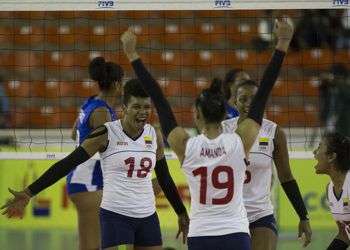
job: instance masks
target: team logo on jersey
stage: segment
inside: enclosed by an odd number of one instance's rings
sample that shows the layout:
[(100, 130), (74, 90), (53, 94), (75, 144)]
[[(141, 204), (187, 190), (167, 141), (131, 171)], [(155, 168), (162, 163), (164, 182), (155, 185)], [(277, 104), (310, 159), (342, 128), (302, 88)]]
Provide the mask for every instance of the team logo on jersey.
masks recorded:
[(151, 136), (146, 135), (145, 137), (144, 135), (144, 139), (146, 146), (147, 147), (152, 147), (153, 142), (151, 141), (153, 141)]
[(262, 151), (267, 151), (269, 144), (269, 138), (267, 137), (260, 137), (259, 140), (259, 150)]
[(349, 197), (344, 197), (343, 200), (343, 206), (348, 206), (349, 204)]

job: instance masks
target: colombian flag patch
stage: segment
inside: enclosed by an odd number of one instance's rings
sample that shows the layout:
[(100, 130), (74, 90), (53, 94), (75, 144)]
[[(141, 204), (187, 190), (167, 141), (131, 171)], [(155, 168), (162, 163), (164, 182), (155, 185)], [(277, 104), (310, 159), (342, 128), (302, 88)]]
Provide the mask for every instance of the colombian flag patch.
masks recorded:
[(144, 140), (146, 145), (151, 145), (152, 143), (152, 137), (150, 136), (144, 136)]
[(349, 197), (344, 197), (343, 200), (343, 206), (348, 206), (349, 204)]
[(269, 142), (269, 138), (265, 137), (260, 137), (259, 140), (259, 146), (268, 146)]

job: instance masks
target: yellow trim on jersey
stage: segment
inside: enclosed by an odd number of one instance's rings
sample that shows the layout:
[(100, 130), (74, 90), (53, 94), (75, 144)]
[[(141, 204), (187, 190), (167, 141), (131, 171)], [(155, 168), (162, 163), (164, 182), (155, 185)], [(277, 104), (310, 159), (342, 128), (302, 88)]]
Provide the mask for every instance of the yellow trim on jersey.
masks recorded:
[(259, 140), (259, 142), (269, 142), (269, 138), (267, 137), (260, 137)]

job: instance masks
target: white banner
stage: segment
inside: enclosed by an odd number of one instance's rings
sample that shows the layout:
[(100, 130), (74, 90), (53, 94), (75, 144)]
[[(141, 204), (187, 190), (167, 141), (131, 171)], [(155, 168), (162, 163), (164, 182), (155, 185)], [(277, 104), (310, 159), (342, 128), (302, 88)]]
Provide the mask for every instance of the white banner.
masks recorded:
[(275, 0), (209, 0), (147, 0), (82, 0), (61, 0), (57, 1), (49, 0), (0, 0), (0, 11), (42, 11), (65, 10), (112, 10), (181, 10), (245, 10), (249, 9), (253, 10), (260, 9), (308, 9), (343, 8), (349, 8), (349, 4), (350, 0)]

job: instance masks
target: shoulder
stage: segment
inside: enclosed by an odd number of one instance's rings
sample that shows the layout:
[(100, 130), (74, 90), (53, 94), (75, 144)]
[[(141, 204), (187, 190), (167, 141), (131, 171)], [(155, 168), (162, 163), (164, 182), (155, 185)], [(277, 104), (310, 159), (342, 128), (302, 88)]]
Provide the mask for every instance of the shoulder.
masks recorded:
[(236, 130), (238, 121), (238, 117), (234, 117), (236, 118), (232, 118), (224, 120), (223, 120), (221, 124), (222, 124), (222, 129), (223, 127), (224, 132), (232, 132)]

